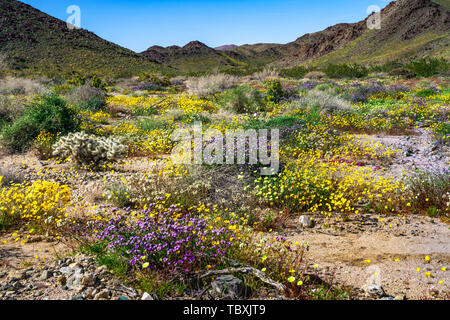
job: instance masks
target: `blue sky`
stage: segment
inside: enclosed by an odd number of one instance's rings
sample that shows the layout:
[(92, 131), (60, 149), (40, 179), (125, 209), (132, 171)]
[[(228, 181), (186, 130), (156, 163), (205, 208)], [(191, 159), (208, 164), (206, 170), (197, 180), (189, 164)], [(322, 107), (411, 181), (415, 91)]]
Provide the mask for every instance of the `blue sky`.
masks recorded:
[(365, 18), (367, 9), (371, 4), (384, 8), (390, 0), (315, 0), (311, 1), (295, 0), (229, 0), (225, 1), (187, 0), (180, 1), (174, 0), (157, 1), (149, 0), (131, 0), (125, 1), (109, 0), (24, 0), (22, 1), (46, 13), (65, 21), (70, 17), (66, 12), (67, 6), (76, 5), (81, 8), (81, 27), (95, 33), (100, 37), (140, 53), (152, 45), (168, 46), (173, 45), (182, 46), (193, 40), (198, 40), (212, 47), (228, 44), (285, 43), (292, 41), (304, 34), (318, 31), (340, 22), (356, 22)]

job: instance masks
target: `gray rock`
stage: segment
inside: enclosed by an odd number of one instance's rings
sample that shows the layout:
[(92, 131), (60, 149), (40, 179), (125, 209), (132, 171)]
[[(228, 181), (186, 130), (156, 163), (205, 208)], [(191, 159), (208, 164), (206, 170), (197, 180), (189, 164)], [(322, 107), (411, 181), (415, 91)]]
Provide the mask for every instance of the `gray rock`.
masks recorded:
[(94, 275), (90, 273), (85, 275), (84, 275), (81, 281), (82, 286), (87, 287), (89, 287), (94, 286), (95, 282)]
[(70, 268), (68, 267), (63, 267), (59, 269), (60, 272), (64, 274), (70, 274), (74, 271)]
[(80, 272), (76, 272), (68, 278), (67, 281), (66, 285), (70, 288), (73, 289), (79, 288), (81, 287), (81, 283), (83, 276), (84, 275)]
[(312, 228), (314, 226), (314, 222), (311, 217), (306, 215), (302, 215), (299, 219), (299, 223), (302, 227), (307, 228)]
[(67, 279), (65, 275), (63, 274), (64, 275), (60, 275), (57, 279), (57, 283), (62, 286), (66, 285), (67, 281)]
[(40, 278), (40, 280), (45, 280), (49, 279), (52, 275), (52, 272), (47, 270), (44, 270), (41, 275)]
[(142, 300), (154, 300), (152, 296), (146, 292), (145, 291), (141, 299)]
[(379, 285), (367, 285), (365, 289), (366, 293), (372, 296), (376, 296), (381, 297), (385, 295), (384, 289)]
[(105, 289), (106, 290), (103, 290), (96, 294), (94, 298), (95, 300), (104, 299), (108, 299), (110, 296), (109, 291)]
[(211, 284), (212, 289), (213, 293), (218, 295), (224, 298), (228, 298), (237, 299), (243, 297), (244, 289), (244, 285), (243, 281), (231, 275), (224, 275), (216, 278)]
[(381, 300), (394, 300), (394, 297), (390, 296), (386, 297), (383, 297), (379, 299)]

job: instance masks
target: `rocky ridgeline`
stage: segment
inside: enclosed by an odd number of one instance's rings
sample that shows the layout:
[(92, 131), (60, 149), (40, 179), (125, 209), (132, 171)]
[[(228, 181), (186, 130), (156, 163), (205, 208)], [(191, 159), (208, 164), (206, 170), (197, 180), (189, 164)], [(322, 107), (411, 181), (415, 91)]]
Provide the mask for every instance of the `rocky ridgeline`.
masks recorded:
[(118, 280), (107, 270), (106, 266), (97, 266), (93, 258), (78, 254), (77, 256), (60, 260), (53, 264), (42, 268), (38, 266), (33, 266), (26, 269), (9, 271), (0, 273), (0, 299), (7, 300), (25, 300), (29, 299), (38, 300), (58, 300), (62, 299), (81, 300), (153, 300), (153, 297), (147, 293), (142, 296), (134, 289), (126, 286)]

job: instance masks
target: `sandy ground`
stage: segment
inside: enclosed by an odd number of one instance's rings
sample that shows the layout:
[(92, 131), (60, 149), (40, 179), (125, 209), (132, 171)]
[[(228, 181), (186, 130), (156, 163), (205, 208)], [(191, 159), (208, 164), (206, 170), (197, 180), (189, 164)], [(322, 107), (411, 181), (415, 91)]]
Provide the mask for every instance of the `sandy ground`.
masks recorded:
[[(336, 283), (349, 286), (361, 292), (360, 298), (367, 298), (362, 292), (367, 280), (379, 282), (388, 296), (404, 295), (407, 299), (416, 299), (431, 298), (430, 291), (437, 298), (445, 299), (450, 297), (450, 226), (437, 219), (421, 216), (410, 215), (405, 217), (394, 216), (384, 217), (369, 214), (350, 217), (350, 221), (325, 219), (321, 216), (312, 216), (317, 225), (311, 229), (303, 229), (295, 218), (287, 223), (280, 234), (295, 242), (306, 242), (310, 245), (307, 257), (310, 264), (317, 264), (319, 273), (325, 278), (334, 277)], [(360, 137), (378, 141), (399, 151), (395, 159), (380, 170), (380, 174), (401, 178), (404, 169), (408, 175), (418, 169), (437, 170), (442, 171), (449, 168), (449, 149), (444, 147), (433, 149), (433, 141), (427, 130), (419, 127), (412, 136), (395, 136), (377, 135)], [(101, 173), (88, 174), (84, 172), (73, 173), (68, 165), (47, 164), (38, 160), (31, 154), (10, 156), (2, 154), (0, 158), (0, 165), (24, 173), (25, 180), (36, 179), (35, 172), (41, 171), (40, 177), (66, 183), (72, 188), (77, 197), (92, 201), (100, 194), (103, 177)], [(38, 238), (33, 242), (21, 246), (20, 242), (14, 243), (10, 235), (0, 235), (0, 273), (6, 274), (15, 269), (44, 268), (46, 264), (55, 263), (58, 256), (65, 255), (69, 249), (62, 244), (50, 243)], [(136, 159), (125, 171), (137, 173), (150, 166), (152, 162)], [(52, 297), (52, 289), (46, 287), (45, 295)], [(115, 180), (117, 174), (109, 173), (108, 181)], [(56, 291), (53, 297), (63, 297)], [(426, 262), (425, 256), (429, 256), (430, 260)], [(3, 240), (8, 240), (6, 244), (1, 244)]]
[[(315, 216), (316, 226), (311, 229), (298, 228), (284, 233), (288, 240), (308, 243), (309, 249), (306, 256), (309, 261), (310, 265), (317, 264), (319, 272), (326, 278), (330, 278), (334, 274), (335, 282), (363, 291), (367, 281), (371, 282), (376, 281), (382, 286), (388, 296), (404, 295), (407, 299), (417, 299), (430, 298), (429, 289), (438, 289), (441, 298), (449, 297), (450, 289), (450, 231), (449, 226), (436, 219), (417, 216), (382, 218), (383, 222), (374, 215), (358, 215), (345, 222), (328, 220)], [(434, 278), (425, 276), (425, 272), (430, 272)], [(430, 257), (429, 261), (425, 260), (426, 255)], [(446, 268), (447, 272), (440, 269)], [(443, 283), (439, 284), (442, 279)]]

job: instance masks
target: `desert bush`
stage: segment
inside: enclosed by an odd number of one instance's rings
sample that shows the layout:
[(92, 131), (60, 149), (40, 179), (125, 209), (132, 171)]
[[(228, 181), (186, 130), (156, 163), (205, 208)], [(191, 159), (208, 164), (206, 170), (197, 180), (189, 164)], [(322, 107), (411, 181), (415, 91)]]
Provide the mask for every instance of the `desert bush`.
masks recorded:
[(116, 183), (106, 187), (106, 191), (105, 195), (108, 201), (113, 203), (117, 206), (121, 208), (131, 207), (133, 204), (133, 198), (132, 196), (130, 187), (123, 183)]
[(81, 109), (84, 109), (92, 111), (96, 111), (104, 109), (106, 105), (106, 96), (105, 91), (101, 89), (90, 85), (91, 84), (86, 84), (76, 87), (68, 96), (68, 100), (71, 104), (75, 105)]
[(190, 94), (195, 95), (202, 96), (206, 96), (212, 94), (235, 87), (239, 84), (239, 78), (235, 76), (224, 74), (214, 74), (216, 75), (205, 76), (197, 78), (191, 78), (187, 80), (187, 87)]
[(246, 86), (239, 86), (241, 87), (234, 88), (227, 91), (221, 96), (219, 103), (225, 107), (232, 110), (237, 113), (253, 113), (258, 111), (263, 107), (264, 101), (262, 96), (259, 91), (250, 87)]
[(285, 96), (285, 92), (279, 80), (269, 80), (267, 81), (266, 81), (265, 85), (267, 89), (266, 99), (267, 101), (275, 103), (279, 103)]
[(7, 95), (0, 95), (0, 121), (2, 120), (6, 122), (10, 122), (16, 119), (22, 115), (25, 109), (24, 105), (22, 101), (16, 97)]
[(8, 68), (8, 64), (6, 58), (3, 54), (0, 54), (0, 78), (2, 77), (4, 73)]
[(42, 131), (33, 142), (32, 147), (34, 153), (38, 159), (43, 160), (47, 160), (51, 158), (52, 154), (52, 147), (56, 140), (56, 136), (53, 134), (49, 133), (45, 131)]
[(106, 84), (100, 76), (94, 75), (90, 77), (77, 73), (78, 74), (75, 74), (73, 78), (67, 81), (68, 83), (78, 87), (89, 85), (92, 87), (100, 89), (106, 92)]
[(125, 155), (127, 147), (114, 138), (106, 138), (89, 135), (83, 132), (76, 132), (78, 133), (73, 133), (61, 138), (55, 143), (54, 148), (53, 155), (66, 159), (70, 157), (76, 164), (89, 166), (97, 169), (99, 165), (104, 163), (114, 161)]
[(301, 79), (308, 73), (308, 69), (303, 66), (299, 66), (288, 69), (284, 69), (280, 72), (285, 76), (291, 78), (297, 79)]
[(356, 64), (329, 64), (324, 70), (327, 76), (331, 78), (361, 78), (367, 76), (369, 72), (367, 68), (364, 66)]
[(12, 169), (6, 168), (0, 168), (0, 186), (8, 186), (12, 184), (19, 184), (24, 182), (24, 178), (16, 171)]
[(171, 85), (172, 84), (170, 78), (166, 75), (162, 75), (152, 72), (144, 72), (139, 76), (138, 81), (153, 84), (154, 86), (161, 87), (167, 87)]
[(416, 96), (424, 98), (432, 96), (436, 94), (436, 91), (434, 89), (430, 88), (424, 88), (426, 89), (422, 89), (417, 92), (416, 91)]
[(304, 77), (304, 78), (314, 80), (318, 80), (323, 78), (327, 75), (323, 72), (319, 71), (310, 71), (312, 72), (308, 72)]
[(79, 124), (75, 111), (69, 108), (66, 103), (61, 97), (53, 94), (38, 97), (28, 106), (23, 115), (18, 120), (4, 128), (2, 132), (3, 145), (11, 152), (20, 152), (26, 150), (37, 136), (43, 131), (53, 134), (66, 134), (77, 129)]
[(412, 203), (411, 204), (412, 208), (420, 212), (425, 212), (433, 208), (442, 214), (448, 214), (450, 207), (450, 174), (447, 172), (440, 173), (436, 172), (419, 172), (409, 178), (408, 185), (408, 189), (411, 194)]
[(413, 72), (418, 76), (423, 77), (430, 77), (437, 74), (447, 74), (449, 70), (449, 62), (443, 58), (423, 57), (418, 60), (411, 63), (406, 67)]
[(39, 80), (20, 78), (7, 77), (7, 78), (0, 80), (0, 94), (27, 95), (43, 93), (43, 87)]
[(319, 111), (327, 113), (333, 113), (339, 110), (351, 111), (351, 105), (346, 101), (340, 98), (326, 93), (321, 91), (311, 91), (304, 98), (303, 96), (302, 105), (309, 108), (314, 107), (318, 108)]
[(251, 77), (258, 81), (264, 83), (269, 80), (278, 79), (279, 77), (279, 72), (272, 68), (264, 68), (262, 71), (254, 73)]
[(393, 76), (402, 77), (408, 79), (414, 78), (415, 77), (415, 73), (408, 69), (403, 67), (399, 68), (397, 68), (390, 71), (389, 70), (389, 75)]

